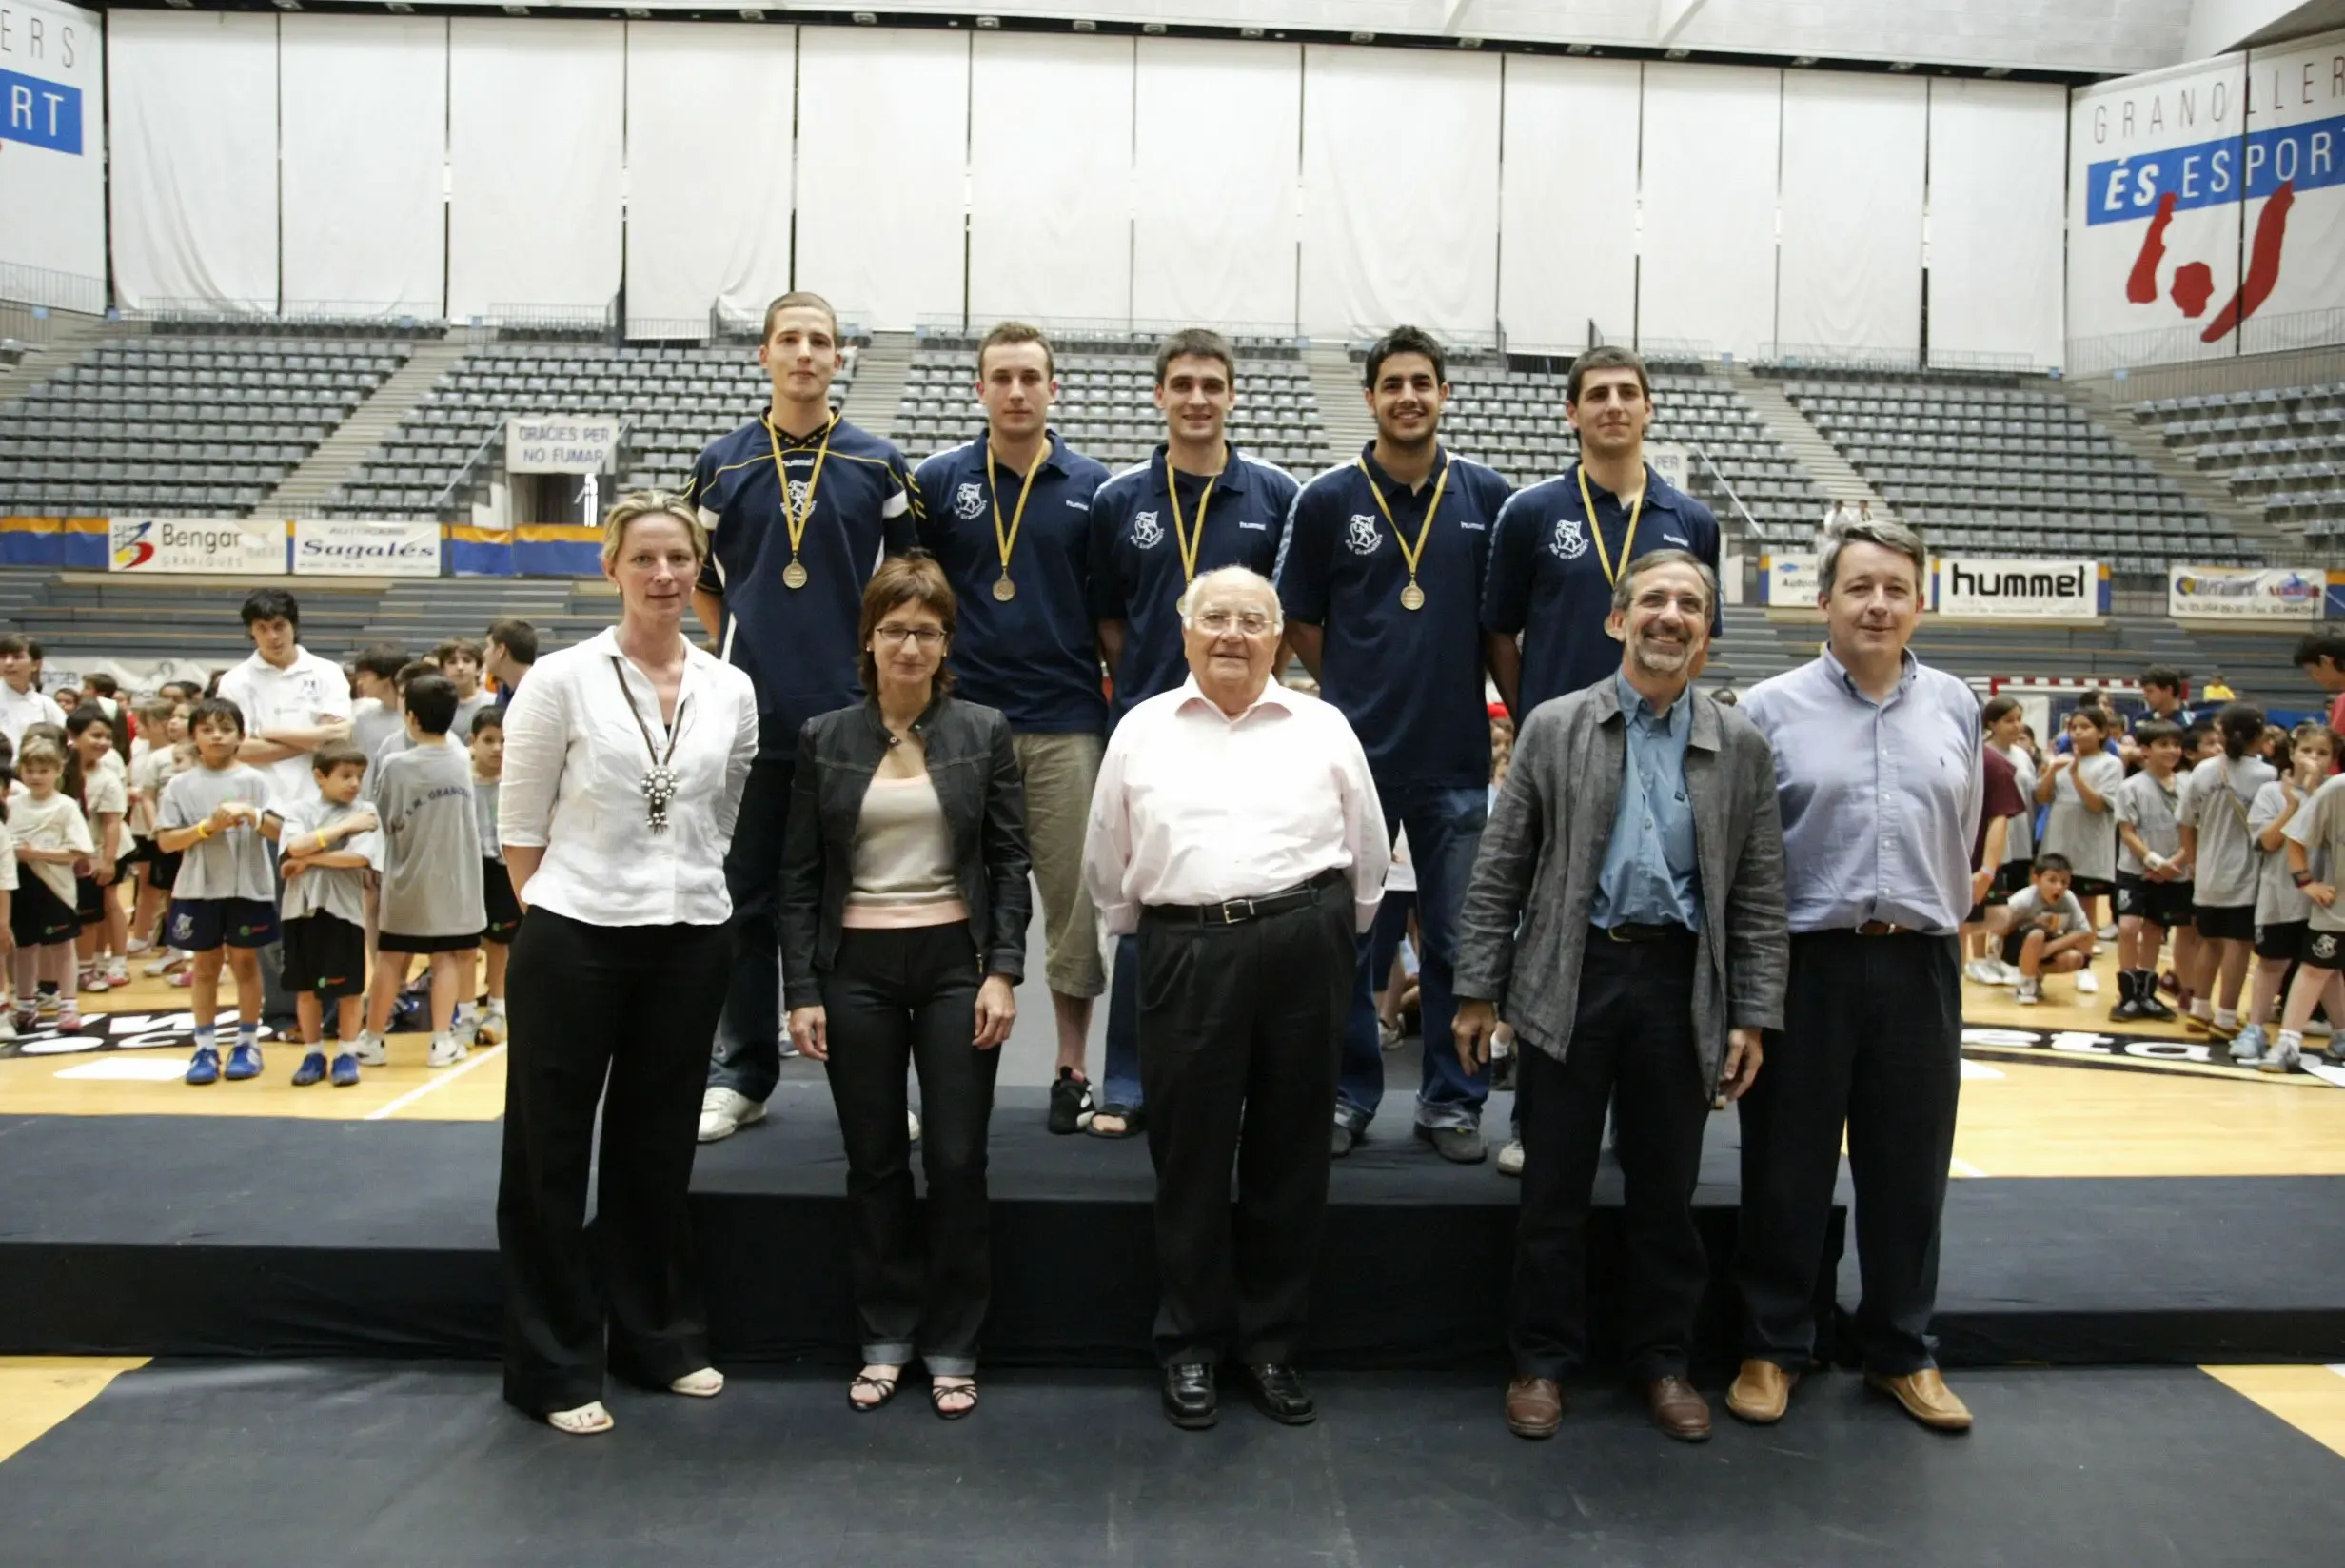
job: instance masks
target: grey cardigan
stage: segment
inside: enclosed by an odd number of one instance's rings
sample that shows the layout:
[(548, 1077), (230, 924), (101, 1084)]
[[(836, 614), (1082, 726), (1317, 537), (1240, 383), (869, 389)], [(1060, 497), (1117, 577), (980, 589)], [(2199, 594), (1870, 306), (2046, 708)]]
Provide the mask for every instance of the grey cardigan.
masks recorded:
[[(1626, 726), (1614, 678), (1538, 706), (1523, 725), (1507, 780), (1490, 813), (1459, 919), (1454, 975), (1455, 995), (1494, 1002), (1519, 1039), (1561, 1061), (1567, 1055), (1575, 1020), (1580, 968), (1590, 931), (1589, 918), (1626, 768)], [(1767, 741), (1746, 716), (1695, 692), (1684, 771), (1695, 818), (1702, 920), (1691, 1006), (1705, 1081), (1716, 1090), (1729, 1028), (1780, 1029), (1788, 961), (1783, 840), (1772, 754)]]

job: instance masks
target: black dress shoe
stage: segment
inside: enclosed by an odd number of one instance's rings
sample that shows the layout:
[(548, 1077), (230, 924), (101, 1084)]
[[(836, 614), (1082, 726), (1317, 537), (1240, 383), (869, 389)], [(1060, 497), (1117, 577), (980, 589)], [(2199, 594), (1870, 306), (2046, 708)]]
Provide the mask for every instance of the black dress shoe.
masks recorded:
[(1275, 1363), (1248, 1364), (1244, 1370), (1249, 1390), (1257, 1407), (1273, 1421), (1290, 1425), (1309, 1424), (1315, 1420), (1315, 1407), (1298, 1374), (1291, 1366)]
[(1217, 1420), (1217, 1401), (1213, 1368), (1208, 1363), (1186, 1363), (1165, 1368), (1162, 1394), (1163, 1410), (1172, 1424), (1185, 1430), (1199, 1430), (1212, 1427)]

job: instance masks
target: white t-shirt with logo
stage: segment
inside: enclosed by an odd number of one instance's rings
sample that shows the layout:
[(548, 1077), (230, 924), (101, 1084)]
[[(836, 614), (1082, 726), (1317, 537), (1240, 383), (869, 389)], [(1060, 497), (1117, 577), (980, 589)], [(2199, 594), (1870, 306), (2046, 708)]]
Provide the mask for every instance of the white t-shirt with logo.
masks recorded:
[[(346, 676), (338, 665), (297, 646), (293, 660), (282, 670), (266, 663), (257, 652), (221, 676), (217, 695), (236, 703), (244, 716), (246, 735), (251, 739), (276, 728), (312, 728), (328, 718), (350, 719), (354, 711)], [(318, 799), (309, 753), (302, 753), (256, 767), (270, 782), (271, 805), (281, 808)]]

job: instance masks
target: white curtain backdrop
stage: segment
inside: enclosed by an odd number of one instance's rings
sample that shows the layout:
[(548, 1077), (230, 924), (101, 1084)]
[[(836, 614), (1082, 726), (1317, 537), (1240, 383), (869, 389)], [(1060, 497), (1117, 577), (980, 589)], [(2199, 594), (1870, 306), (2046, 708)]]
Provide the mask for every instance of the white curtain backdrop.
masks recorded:
[(2051, 85), (1935, 80), (1930, 83), (1928, 209), (1929, 349), (1934, 362), (1949, 355), (2019, 356), (2042, 368), (2061, 363), (2066, 90)]
[(451, 187), (449, 219), (448, 315), (459, 322), (506, 305), (589, 311), (606, 307), (618, 291), (621, 262), (624, 29), (598, 22), (457, 18), (451, 22), (449, 135)]
[(1633, 62), (1586, 61), (1523, 56), (1506, 58), (1498, 310), (1511, 344), (1525, 348), (1573, 349), (1586, 345), (1589, 322), (1625, 343), (1635, 322), (1638, 172), (1635, 144), (1641, 103), (1641, 67)]
[(121, 304), (139, 309), (159, 301), (196, 301), (233, 308), (274, 311), (279, 296), (277, 19), (274, 15), (125, 10), (109, 16), (110, 185), (116, 291)]
[(1310, 45), (1305, 49), (1301, 286), (1301, 317), (1305, 329), (1370, 333), (1405, 322), (1434, 329), (1488, 334), (1495, 323), (1499, 124), (1498, 60), (1492, 55)]
[(338, 314), (441, 316), (444, 303), (447, 22), (439, 18), (293, 15), (280, 19), (279, 82), (282, 107), (283, 295), (286, 310), (325, 308)]
[[(948, 31), (811, 28), (802, 29), (799, 73), (798, 207), (795, 286), (821, 292), (849, 320), (876, 329), (907, 329), (922, 315), (958, 314), (964, 298), (964, 230), (969, 57), (969, 36)], [(1045, 106), (1029, 106), (1025, 111), (1048, 118)]]
[(973, 322), (1034, 315), (1123, 321), (1131, 316), (1131, 182), (1133, 164), (1133, 39), (988, 32), (975, 36), (971, 69), (969, 268), (969, 307)]
[(713, 302), (735, 320), (760, 317), (765, 304), (788, 288), (797, 29), (760, 25), (629, 23), (627, 27), (627, 306), (629, 329), (656, 334), (705, 327)]
[(1924, 179), (1927, 131), (1927, 84), (1908, 78), (1795, 70), (1783, 74), (1780, 262), (1776, 339), (1781, 344), (1913, 351), (1920, 348)]
[(1782, 71), (1772, 69), (1652, 64), (1645, 66), (1643, 111), (1641, 270), (1637, 332), (1640, 342), (1689, 342), (1747, 356), (1774, 336), (1778, 174)]
[(1143, 322), (1203, 322), (1292, 332), (1296, 317), (1297, 181), (1301, 103), (1301, 49), (1252, 43), (1142, 37), (1138, 42), (1134, 147), (1133, 315)]

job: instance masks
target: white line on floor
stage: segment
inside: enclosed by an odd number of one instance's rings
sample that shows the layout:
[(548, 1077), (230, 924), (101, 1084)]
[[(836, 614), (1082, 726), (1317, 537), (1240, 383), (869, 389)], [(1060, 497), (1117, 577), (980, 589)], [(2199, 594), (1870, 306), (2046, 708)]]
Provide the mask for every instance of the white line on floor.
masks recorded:
[(435, 1092), (502, 1053), (507, 1049), (503, 1044), (474, 1050), (463, 1063), (443, 1072), (367, 1115), (364, 1120), (372, 1121), (387, 1119), (403, 1109)]
[(1981, 1179), (1986, 1177), (1987, 1173), (1966, 1161), (1958, 1158), (1950, 1159), (1950, 1171), (1957, 1176), (1969, 1179)]

